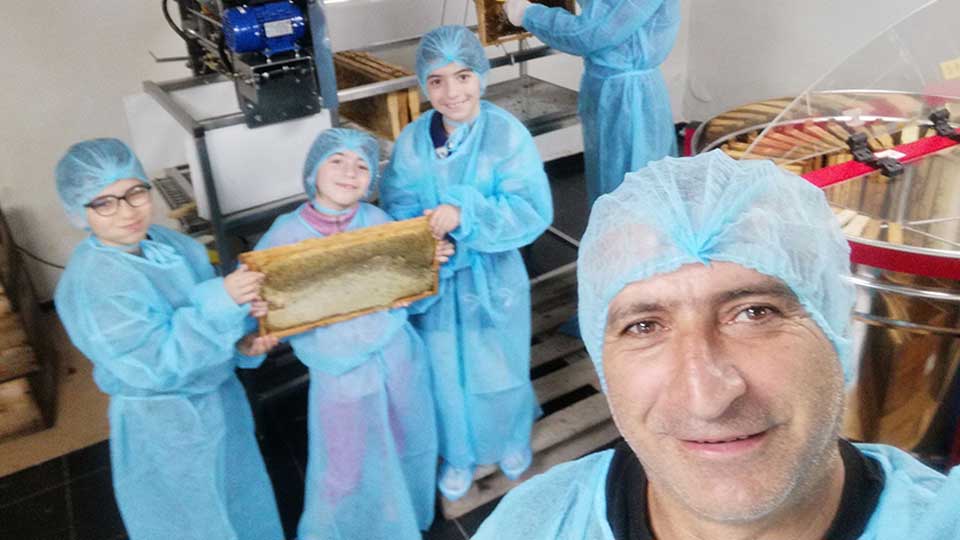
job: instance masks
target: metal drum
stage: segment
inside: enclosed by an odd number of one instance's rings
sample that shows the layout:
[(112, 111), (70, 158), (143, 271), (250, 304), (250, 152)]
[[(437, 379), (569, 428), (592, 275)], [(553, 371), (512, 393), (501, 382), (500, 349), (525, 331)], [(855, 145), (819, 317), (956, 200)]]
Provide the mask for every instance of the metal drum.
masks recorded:
[(889, 179), (877, 172), (859, 176), (825, 188), (825, 194), (835, 209), (851, 244), (853, 280), (858, 292), (854, 316), (854, 353), (859, 360), (859, 378), (850, 390), (844, 434), (852, 439), (883, 442), (926, 455), (944, 456), (948, 452), (957, 422), (958, 368), (960, 364), (960, 147), (955, 146), (906, 165), (903, 174)]
[(849, 241), (854, 283), (858, 294), (854, 316), (854, 353), (859, 361), (859, 376), (849, 389), (845, 434), (854, 439), (888, 443), (930, 457), (948, 455), (960, 414), (960, 208), (960, 88), (960, 35), (952, 29), (960, 18), (960, 1), (934, 0), (924, 4), (856, 50), (796, 98), (775, 99), (747, 105), (717, 116), (699, 127), (692, 145), (697, 152), (718, 148), (739, 159), (767, 159), (823, 188)]
[[(928, 456), (947, 456), (960, 415), (960, 286), (960, 145), (939, 134), (929, 114), (945, 102), (917, 93), (859, 90), (817, 92), (798, 99), (783, 98), (750, 104), (722, 114), (701, 125), (694, 136), (693, 150), (700, 152), (718, 148), (737, 159), (768, 159), (822, 187), (851, 245), (853, 281), (857, 290), (853, 332), (855, 354), (859, 364), (859, 376), (849, 391), (844, 433), (850, 439), (887, 443)], [(850, 144), (857, 134), (871, 156), (889, 154), (902, 169), (887, 177), (873, 165), (857, 162)]]

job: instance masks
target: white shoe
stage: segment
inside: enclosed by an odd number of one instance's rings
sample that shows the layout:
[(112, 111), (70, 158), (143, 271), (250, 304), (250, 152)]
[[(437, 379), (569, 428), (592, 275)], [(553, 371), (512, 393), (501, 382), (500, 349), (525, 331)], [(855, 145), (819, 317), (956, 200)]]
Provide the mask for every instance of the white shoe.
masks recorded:
[(507, 453), (499, 463), (500, 468), (507, 477), (512, 480), (516, 480), (525, 472), (532, 462), (532, 454), (529, 447), (519, 451), (514, 451)]
[(451, 501), (455, 501), (465, 495), (469, 490), (473, 481), (473, 472), (472, 468), (457, 468), (450, 466), (445, 463), (441, 468), (438, 484), (438, 488), (444, 497)]

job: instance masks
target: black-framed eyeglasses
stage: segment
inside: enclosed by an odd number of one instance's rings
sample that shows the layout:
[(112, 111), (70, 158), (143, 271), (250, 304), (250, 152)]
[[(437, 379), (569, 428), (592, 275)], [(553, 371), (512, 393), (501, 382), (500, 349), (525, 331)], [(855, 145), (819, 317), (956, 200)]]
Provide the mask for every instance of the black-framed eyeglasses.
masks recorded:
[(104, 195), (96, 198), (83, 206), (91, 209), (101, 216), (107, 217), (116, 214), (119, 209), (121, 200), (125, 201), (130, 207), (140, 207), (147, 203), (150, 199), (150, 192), (152, 186), (145, 184), (139, 184), (128, 189), (122, 196)]

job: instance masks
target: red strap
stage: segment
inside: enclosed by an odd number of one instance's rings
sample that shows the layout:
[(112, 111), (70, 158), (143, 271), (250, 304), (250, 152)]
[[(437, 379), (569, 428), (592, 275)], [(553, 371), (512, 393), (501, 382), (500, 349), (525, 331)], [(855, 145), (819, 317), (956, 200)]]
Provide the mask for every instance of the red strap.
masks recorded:
[[(803, 177), (818, 187), (824, 188), (837, 183), (874, 172), (874, 168), (859, 162), (852, 161), (812, 171), (803, 175)], [(920, 160), (929, 155), (960, 144), (947, 137), (937, 135), (917, 140), (907, 144), (896, 146), (893, 150), (906, 155), (898, 161), (905, 164)]]
[[(945, 279), (960, 280), (960, 258), (954, 258), (906, 252), (895, 249), (865, 244), (850, 240), (852, 262), (892, 271)], [(803, 177), (818, 187), (823, 188), (857, 177), (872, 173), (874, 169), (862, 163), (851, 161), (803, 174)], [(910, 143), (898, 146), (893, 149), (905, 155), (900, 161), (905, 164), (917, 161), (929, 155), (960, 144), (947, 137), (939, 136), (932, 136)]]
[(937, 278), (960, 280), (960, 258), (950, 258), (902, 251), (860, 243), (849, 239), (851, 250), (851, 260), (855, 263), (898, 272)]

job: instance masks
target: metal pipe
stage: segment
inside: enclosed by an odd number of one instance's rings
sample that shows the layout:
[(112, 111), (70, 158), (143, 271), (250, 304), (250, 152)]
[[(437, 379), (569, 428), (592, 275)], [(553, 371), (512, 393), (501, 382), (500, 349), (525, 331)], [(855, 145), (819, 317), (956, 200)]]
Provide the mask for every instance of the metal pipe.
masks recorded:
[(893, 319), (862, 312), (856, 311), (853, 314), (854, 318), (870, 325), (884, 327), (893, 327), (916, 333), (933, 334), (956, 336), (960, 336), (960, 329), (934, 326)]
[(381, 81), (339, 90), (337, 94), (340, 103), (352, 101), (404, 89), (417, 87), (419, 83), (416, 76), (411, 75), (385, 81)]
[(565, 233), (561, 230), (551, 225), (548, 229), (547, 233), (548, 232), (559, 238), (565, 242), (576, 248), (579, 248), (579, 241), (571, 236)]
[(242, 112), (235, 112), (228, 114), (212, 117), (206, 119), (200, 120), (201, 125), (206, 129), (209, 130), (217, 129), (245, 123), (245, 118)]
[(231, 80), (219, 73), (211, 73), (200, 76), (192, 76), (179, 79), (175, 79), (158, 83), (153, 83), (166, 92), (172, 92), (205, 84), (209, 84)]
[(189, 8), (185, 8), (187, 12), (191, 13), (196, 16), (212, 24), (221, 28), (223, 27), (222, 21), (217, 20), (210, 17), (204, 14), (199, 11), (193, 9)]
[(181, 126), (195, 137), (202, 137), (205, 128), (198, 122), (182, 107), (170, 96), (170, 94), (153, 81), (144, 81), (143, 84), (144, 91), (155, 99), (159, 105), (165, 109)]
[(534, 278), (530, 279), (530, 285), (533, 286), (543, 282), (569, 273), (575, 270), (577, 266), (577, 262), (572, 262), (539, 275)]
[(922, 225), (943, 223), (958, 220), (960, 220), (960, 215), (955, 217), (938, 218), (918, 220), (909, 221), (905, 221), (904, 224), (909, 226)]
[(527, 49), (513, 53), (509, 53), (503, 56), (490, 59), (491, 67), (498, 67), (531, 60), (542, 57), (558, 54), (556, 50), (544, 45)]
[(219, 46), (215, 43), (209, 40), (202, 36), (193, 29), (187, 29), (186, 31), (191, 37), (193, 39), (202, 46), (209, 51), (219, 54)]
[[(517, 54), (520, 54), (524, 52), (529, 49), (526, 38), (524, 38), (519, 40)], [(519, 67), (519, 76), (524, 77), (528, 75), (528, 67), (526, 62), (520, 62)]]
[(224, 276), (228, 270), (230, 270), (236, 255), (230, 247), (227, 237), (214, 179), (208, 151), (205, 139), (205, 133), (202, 131), (193, 137), (196, 146), (198, 159), (203, 177), (202, 179), (207, 197), (207, 203), (210, 214), (210, 222), (212, 226), (215, 244), (220, 258), (219, 267)]
[[(422, 38), (422, 34), (419, 35), (372, 43), (351, 50), (373, 52), (380, 50), (396, 48), (400, 47), (417, 45)], [(477, 25), (469, 26), (467, 28), (473, 31), (477, 31)]]
[(914, 298), (920, 298), (955, 303), (960, 303), (960, 294), (921, 288), (915, 288), (883, 283), (877, 283), (858, 276), (849, 276), (847, 279), (855, 285), (864, 288)]

